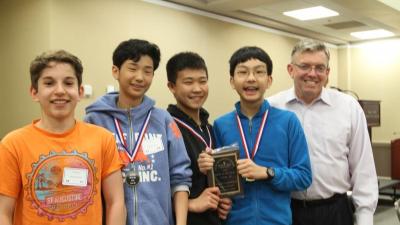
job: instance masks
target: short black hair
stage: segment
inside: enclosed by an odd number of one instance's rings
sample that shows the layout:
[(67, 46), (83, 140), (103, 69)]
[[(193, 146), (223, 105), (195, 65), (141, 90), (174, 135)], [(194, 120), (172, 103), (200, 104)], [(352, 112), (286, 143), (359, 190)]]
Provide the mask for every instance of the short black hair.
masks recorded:
[(30, 67), (31, 86), (36, 90), (38, 90), (38, 81), (44, 69), (52, 67), (51, 62), (59, 63), (65, 63), (70, 65), (74, 69), (75, 75), (78, 81), (78, 88), (82, 83), (82, 79), (83, 67), (81, 62), (79, 58), (72, 54), (64, 50), (57, 50), (53, 51), (48, 51), (43, 53), (38, 56), (31, 62)]
[(271, 59), (269, 55), (262, 49), (258, 47), (254, 46), (246, 46), (241, 48), (234, 52), (229, 61), (230, 67), (230, 76), (233, 76), (237, 64), (245, 62), (251, 59), (257, 59), (265, 63), (267, 67), (267, 72), (268, 76), (271, 76), (273, 68), (273, 64)]
[(152, 59), (154, 72), (158, 68), (160, 60), (161, 54), (158, 46), (145, 40), (135, 39), (130, 39), (120, 43), (114, 51), (112, 59), (113, 61), (113, 65), (121, 68), (122, 64), (127, 60), (133, 60), (134, 62), (138, 62), (142, 56), (148, 55)]
[(206, 65), (204, 60), (199, 54), (192, 52), (182, 52), (176, 54), (169, 59), (166, 66), (167, 74), (167, 78), (169, 82), (175, 83), (176, 81), (178, 72), (183, 71), (181, 70), (187, 69), (204, 70), (206, 73), (207, 79), (208, 77), (208, 73)]

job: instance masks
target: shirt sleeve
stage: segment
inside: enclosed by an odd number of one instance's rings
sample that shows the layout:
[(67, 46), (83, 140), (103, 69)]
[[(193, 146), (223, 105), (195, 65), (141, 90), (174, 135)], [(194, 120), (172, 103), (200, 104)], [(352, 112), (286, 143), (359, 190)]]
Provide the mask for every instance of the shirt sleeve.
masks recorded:
[(168, 157), (170, 169), (170, 175), (172, 195), (177, 191), (185, 191), (189, 192), (189, 188), (191, 187), (191, 180), (192, 172), (190, 168), (190, 160), (187, 154), (182, 135), (177, 125), (170, 116), (167, 119), (167, 128), (168, 148), (168, 152), (169, 156)]
[(355, 101), (352, 117), (352, 126), (351, 135), (349, 143), (349, 167), (351, 176), (352, 192), (352, 196), (355, 207), (356, 224), (361, 225), (373, 225), (373, 215), (377, 205), (379, 192), (378, 189), (378, 181), (376, 173), (372, 149), (367, 127), (366, 119), (361, 107)]
[(102, 169), (102, 174), (101, 172), (102, 179), (103, 179), (110, 174), (122, 168), (123, 164), (122, 160), (120, 159), (118, 151), (116, 146), (116, 142), (114, 137), (111, 133), (108, 135), (104, 135), (103, 154)]
[(22, 183), (21, 175), (20, 173), (18, 159), (17, 155), (4, 144), (0, 142), (0, 175), (1, 179), (0, 186), (0, 194), (15, 198), (18, 198), (19, 193), (21, 189)]

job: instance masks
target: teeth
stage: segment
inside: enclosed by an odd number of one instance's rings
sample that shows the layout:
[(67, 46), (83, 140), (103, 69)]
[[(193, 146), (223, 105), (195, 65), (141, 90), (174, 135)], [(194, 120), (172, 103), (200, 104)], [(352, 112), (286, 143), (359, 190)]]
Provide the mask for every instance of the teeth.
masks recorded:
[(69, 101), (65, 100), (54, 100), (50, 102), (57, 104), (67, 103)]
[(303, 82), (307, 83), (311, 83), (316, 84), (318, 82), (311, 80), (306, 80)]
[(143, 86), (142, 85), (134, 84), (130, 84), (133, 86), (137, 88), (143, 88)]

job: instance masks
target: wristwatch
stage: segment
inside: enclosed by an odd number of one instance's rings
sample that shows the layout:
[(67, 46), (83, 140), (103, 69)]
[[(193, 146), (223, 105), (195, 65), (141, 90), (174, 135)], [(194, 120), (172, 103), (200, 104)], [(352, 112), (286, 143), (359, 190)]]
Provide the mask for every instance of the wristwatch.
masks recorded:
[(272, 180), (275, 176), (275, 172), (273, 168), (271, 167), (267, 167), (266, 171), (267, 175), (268, 176), (266, 180), (268, 181)]

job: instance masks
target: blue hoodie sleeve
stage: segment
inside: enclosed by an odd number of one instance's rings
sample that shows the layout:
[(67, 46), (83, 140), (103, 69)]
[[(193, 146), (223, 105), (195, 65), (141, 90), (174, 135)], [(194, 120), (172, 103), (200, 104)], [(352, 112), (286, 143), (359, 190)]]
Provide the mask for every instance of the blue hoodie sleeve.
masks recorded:
[(289, 191), (299, 191), (305, 189), (311, 185), (312, 177), (310, 161), (309, 156), (308, 149), (305, 136), (303, 130), (299, 121), (297, 117), (292, 113), (288, 121), (288, 125), (287, 129), (289, 142), (289, 163), (288, 167), (284, 167), (274, 168), (275, 172), (275, 177), (271, 182), (276, 190)]
[(83, 121), (87, 123), (96, 124), (94, 120), (93, 113), (88, 113), (90, 114), (86, 114), (83, 119)]
[(103, 127), (107, 129), (111, 132), (114, 132), (114, 127), (112, 117), (108, 116), (107, 114), (102, 112), (98, 112), (94, 111), (95, 112), (90, 112), (85, 115), (83, 120), (84, 122), (92, 124)]
[(192, 172), (190, 168), (190, 160), (187, 153), (181, 133), (177, 125), (174, 121), (171, 116), (168, 116), (166, 120), (167, 124), (168, 151), (169, 166), (170, 174), (171, 190), (173, 195), (177, 191), (185, 191), (189, 192), (189, 188), (191, 187), (191, 180)]

